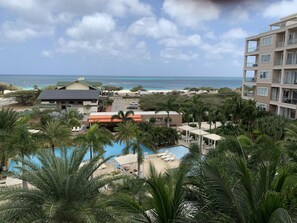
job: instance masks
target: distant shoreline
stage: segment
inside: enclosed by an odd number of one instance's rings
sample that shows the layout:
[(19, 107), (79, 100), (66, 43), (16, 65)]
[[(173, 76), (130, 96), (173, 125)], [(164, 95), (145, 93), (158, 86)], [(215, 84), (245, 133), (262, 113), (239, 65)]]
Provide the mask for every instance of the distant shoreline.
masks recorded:
[(219, 89), (217, 88), (227, 87), (233, 89), (241, 87), (242, 83), (242, 76), (238, 77), (207, 77), (203, 76), (197, 77), (193, 76), (189, 77), (165, 76), (87, 76), (79, 75), (81, 76), (65, 75), (0, 75), (0, 82), (4, 82), (27, 90), (32, 89), (36, 85), (41, 89), (47, 86), (55, 85), (59, 82), (70, 82), (74, 81), (78, 79), (78, 77), (83, 77), (87, 80), (91, 81), (100, 82), (105, 86), (121, 86), (125, 90), (129, 90), (136, 86), (141, 85), (146, 89), (149, 90), (167, 91), (170, 90), (182, 90), (187, 87), (190, 88), (194, 88), (209, 87)]

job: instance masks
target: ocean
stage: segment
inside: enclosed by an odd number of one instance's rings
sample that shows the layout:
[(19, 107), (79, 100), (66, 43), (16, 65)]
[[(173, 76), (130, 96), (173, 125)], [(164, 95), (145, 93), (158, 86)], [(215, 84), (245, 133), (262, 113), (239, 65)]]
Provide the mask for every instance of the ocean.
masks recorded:
[(241, 87), (242, 77), (187, 77), (153, 76), (88, 76), (54, 75), (0, 75), (0, 81), (5, 83), (14, 85), (23, 89), (33, 89), (33, 86), (36, 85), (41, 89), (47, 86), (52, 85), (56, 85), (58, 81), (74, 81), (79, 78), (83, 77), (87, 80), (92, 81), (100, 81), (104, 85), (121, 86), (125, 89), (130, 89), (138, 85), (142, 85), (145, 89), (150, 90), (173, 90), (171, 89), (181, 90), (187, 87), (207, 87), (220, 88), (224, 87), (235, 88)]

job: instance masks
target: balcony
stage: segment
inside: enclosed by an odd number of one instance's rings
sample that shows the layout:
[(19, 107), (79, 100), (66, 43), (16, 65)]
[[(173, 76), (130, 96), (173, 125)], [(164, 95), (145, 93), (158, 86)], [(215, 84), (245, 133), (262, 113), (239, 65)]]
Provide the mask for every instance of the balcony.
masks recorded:
[(256, 47), (249, 47), (247, 51), (249, 53), (255, 52), (259, 51), (259, 48), (255, 46)]
[(254, 67), (258, 67), (258, 64), (254, 62), (248, 62), (246, 65), (246, 67), (250, 68)]
[(276, 47), (284, 47), (285, 43), (284, 41), (280, 41), (282, 42), (277, 42)]
[(275, 61), (274, 65), (277, 66), (282, 65), (283, 64), (283, 60), (282, 59), (279, 59), (275, 60)]
[(254, 97), (254, 92), (243, 92), (243, 96), (250, 97)]
[(288, 45), (292, 45), (297, 43), (297, 38), (292, 38), (294, 39), (289, 39), (288, 41)]
[(270, 100), (273, 101), (278, 101), (279, 99), (279, 97), (277, 96), (272, 96)]
[(253, 77), (246, 77), (245, 80), (245, 82), (254, 83), (257, 81), (257, 78)]
[(284, 97), (282, 100), (283, 103), (292, 104), (297, 104), (297, 98), (293, 98), (291, 99)]

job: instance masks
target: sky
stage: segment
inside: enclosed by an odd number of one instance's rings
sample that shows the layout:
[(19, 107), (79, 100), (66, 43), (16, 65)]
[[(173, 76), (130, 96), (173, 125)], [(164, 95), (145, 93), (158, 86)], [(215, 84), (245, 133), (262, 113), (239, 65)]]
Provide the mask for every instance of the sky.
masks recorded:
[(0, 74), (34, 74), (99, 75), (116, 76), (120, 75), (185, 76), (242, 76), (245, 38), (268, 30), (269, 24), (277, 21), (281, 18), (297, 12), (297, 0), (245, 0), (148, 0), (0, 0)]

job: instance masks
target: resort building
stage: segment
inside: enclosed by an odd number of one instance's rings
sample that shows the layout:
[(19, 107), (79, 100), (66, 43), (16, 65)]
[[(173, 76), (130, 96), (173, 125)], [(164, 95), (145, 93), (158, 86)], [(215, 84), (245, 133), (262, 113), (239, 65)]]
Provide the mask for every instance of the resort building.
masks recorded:
[[(154, 118), (155, 122), (155, 124), (163, 125), (165, 126), (166, 124), (167, 112), (163, 111), (156, 113), (153, 111), (141, 111), (137, 112), (134, 112), (134, 115), (130, 117), (136, 122), (146, 122), (150, 121), (151, 118)], [(112, 116), (118, 114), (115, 112), (94, 112), (96, 113), (91, 113), (88, 120), (89, 124), (96, 123), (100, 123), (104, 125), (114, 125), (114, 123), (122, 122), (120, 121), (122, 120), (115, 119), (111, 119)], [(170, 111), (169, 115), (170, 117), (170, 126), (178, 126), (182, 125), (182, 114), (178, 113), (174, 111)]]
[(263, 109), (290, 119), (296, 119), (297, 99), (297, 14), (295, 14), (281, 19), (281, 20), (270, 25), (270, 30), (247, 38), (245, 46), (245, 54), (242, 89), (242, 99), (255, 99), (258, 105)]
[(90, 82), (83, 80), (79, 79), (79, 80), (72, 82), (58, 82), (56, 90), (43, 90), (39, 96), (38, 99), (42, 108), (46, 108), (59, 109), (63, 110), (69, 108), (75, 108), (81, 113), (85, 114), (93, 112), (97, 112), (101, 105), (100, 103), (101, 93), (99, 85), (99, 82)]

